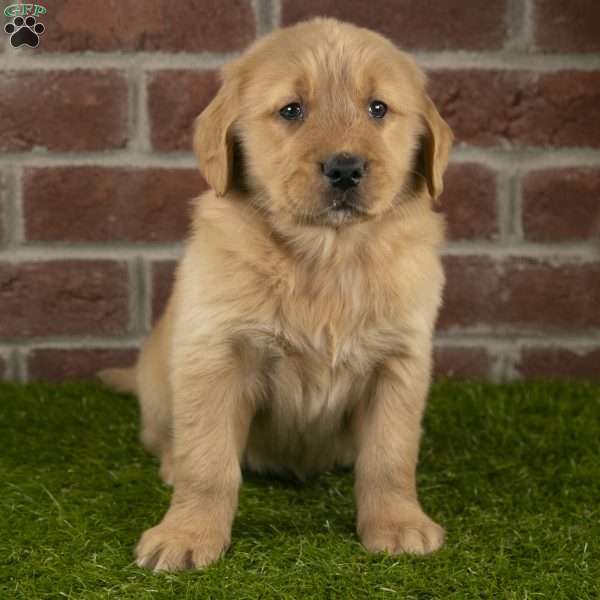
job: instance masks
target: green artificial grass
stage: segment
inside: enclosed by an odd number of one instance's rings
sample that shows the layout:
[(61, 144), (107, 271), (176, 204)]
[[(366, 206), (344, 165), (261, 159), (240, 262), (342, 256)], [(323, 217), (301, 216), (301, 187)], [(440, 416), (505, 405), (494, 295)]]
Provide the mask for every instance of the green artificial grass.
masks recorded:
[(170, 492), (159, 480), (156, 462), (144, 453), (137, 440), (137, 407), (133, 398), (114, 394), (94, 384), (0, 385), (0, 598), (144, 599), (149, 598), (249, 599), (262, 598), (306, 599), (351, 598), (451, 599), (480, 598), (509, 599), (564, 598), (581, 600), (598, 597), (600, 586), (600, 387), (586, 384), (551, 383), (500, 385), (445, 383), (434, 387), (425, 423), (419, 475), (420, 493), (424, 508), (447, 529), (447, 544), (440, 552), (425, 558), (373, 556), (364, 551), (355, 537), (351, 473), (326, 475), (301, 487), (270, 479), (247, 478), (243, 485), (231, 548), (222, 560), (208, 570), (159, 575), (136, 568), (131, 552), (142, 530), (158, 522), (168, 505)]

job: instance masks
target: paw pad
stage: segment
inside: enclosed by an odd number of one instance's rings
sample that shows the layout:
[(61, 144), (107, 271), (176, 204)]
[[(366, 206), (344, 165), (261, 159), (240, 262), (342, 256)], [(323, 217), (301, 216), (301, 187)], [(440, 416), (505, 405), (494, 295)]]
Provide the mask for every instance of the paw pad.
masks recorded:
[(39, 43), (39, 36), (44, 33), (46, 27), (41, 23), (37, 23), (33, 16), (29, 16), (24, 19), (21, 17), (17, 17), (11, 22), (6, 24), (4, 29), (7, 34), (11, 35), (10, 40), (12, 46), (16, 48), (23, 45), (27, 45), (33, 48), (37, 47)]

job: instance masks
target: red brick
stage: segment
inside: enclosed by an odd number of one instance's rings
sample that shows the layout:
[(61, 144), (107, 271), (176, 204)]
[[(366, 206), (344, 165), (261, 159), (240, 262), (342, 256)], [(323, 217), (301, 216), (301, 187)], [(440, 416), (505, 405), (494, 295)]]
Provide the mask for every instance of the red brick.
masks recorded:
[(367, 2), (363, 0), (305, 0), (301, 2), (294, 0), (282, 0), (282, 24), (289, 24), (305, 19), (318, 16), (333, 17), (375, 30), (389, 37), (404, 48), (427, 50), (454, 49), (466, 49), (475, 50), (500, 48), (505, 40), (507, 31), (507, 0), (484, 2), (480, 0), (446, 0), (442, 2), (434, 0), (423, 0), (416, 2), (409, 0), (378, 0)]
[(219, 52), (235, 50), (243, 47), (254, 39), (256, 26), (250, 0), (188, 0), (184, 2), (175, 2), (169, 0), (106, 0), (97, 3), (83, 2), (78, 0), (64, 0), (52, 4), (43, 20), (47, 28), (39, 48), (43, 51), (61, 52), (70, 51), (163, 51), (188, 52), (211, 51)]
[(460, 347), (448, 346), (444, 347), (436, 346), (434, 353), (434, 373), (436, 377), (441, 378), (478, 379), (484, 379), (489, 378), (491, 371), (493, 360), (486, 348), (482, 347)]
[(154, 322), (160, 317), (165, 307), (170, 296), (173, 285), (175, 270), (177, 265), (177, 261), (158, 261), (153, 263), (151, 272), (152, 302), (151, 310), (152, 320)]
[(534, 241), (554, 241), (588, 239), (597, 237), (600, 232), (600, 169), (563, 168), (562, 169), (542, 170), (529, 173), (525, 178), (522, 185), (522, 224), (525, 238)]
[(21, 337), (59, 335), (111, 334), (124, 333), (128, 325), (128, 274), (126, 265), (118, 262), (95, 260), (50, 261), (19, 263), (0, 263), (0, 336), (11, 337)]
[(532, 8), (533, 34), (535, 49), (552, 52), (600, 52), (600, 3), (596, 0), (570, 0), (566, 2), (562, 0), (534, 0)]
[(484, 146), (503, 145), (556, 147), (565, 146), (584, 146), (600, 148), (600, 71), (563, 71), (547, 73), (536, 73), (527, 71), (459, 69), (455, 70), (438, 70), (430, 73), (430, 92), (436, 104), (452, 128), (459, 142)]
[(30, 168), (25, 170), (23, 185), (25, 225), (25, 235), (28, 240), (47, 241), (91, 242), (96, 241), (165, 242), (183, 239), (186, 233), (190, 214), (190, 200), (207, 188), (197, 169), (153, 169), (85, 167)]
[(192, 133), (194, 120), (207, 105), (218, 90), (219, 82), (216, 71), (199, 71), (165, 70), (157, 72), (150, 76), (148, 83), (148, 108), (150, 117), (152, 146), (161, 151), (185, 150), (190, 151), (192, 147)]
[(600, 381), (600, 347), (587, 350), (576, 351), (571, 349), (556, 347), (524, 347), (521, 353), (521, 358), (517, 366), (519, 374), (526, 378), (554, 378), (583, 379)]
[(481, 256), (448, 256), (445, 260), (447, 287), (439, 324), (440, 330), (465, 329), (487, 332), (584, 333), (600, 325), (600, 261), (585, 263), (563, 261), (561, 264), (521, 257), (515, 257), (499, 260)]
[(484, 239), (489, 240), (497, 238), (499, 231), (497, 208), (497, 185), (495, 173), (486, 167), (472, 163), (453, 164), (448, 170), (444, 179), (444, 192), (441, 198), (441, 208), (446, 215), (449, 238), (453, 240), (476, 239)]
[(125, 146), (127, 139), (127, 82), (121, 74), (108, 70), (80, 70), (62, 71), (11, 71), (0, 73), (0, 151), (26, 151), (38, 146), (60, 151), (87, 151), (120, 148)]
[(447, 330), (453, 328), (464, 328), (497, 323), (498, 317), (494, 303), (498, 303), (497, 298), (500, 294), (500, 275), (498, 265), (491, 258), (480, 256), (446, 256), (444, 260), (444, 267), (446, 275), (446, 287), (444, 293), (443, 303), (438, 323), (438, 330)]
[(97, 348), (87, 349), (68, 349), (44, 348), (31, 351), (27, 358), (29, 380), (58, 381), (66, 379), (86, 379), (93, 378), (99, 369), (115, 367), (125, 367), (135, 364), (137, 353), (137, 349), (101, 349)]

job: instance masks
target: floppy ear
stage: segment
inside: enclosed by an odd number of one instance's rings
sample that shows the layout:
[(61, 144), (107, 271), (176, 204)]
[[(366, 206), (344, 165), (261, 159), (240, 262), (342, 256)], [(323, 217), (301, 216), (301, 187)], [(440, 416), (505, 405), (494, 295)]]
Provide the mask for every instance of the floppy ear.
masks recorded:
[(237, 89), (236, 79), (233, 74), (226, 72), (222, 86), (213, 100), (196, 119), (193, 145), (199, 164), (200, 169), (209, 184), (219, 196), (225, 194), (231, 184), (233, 173), (233, 125), (239, 113), (239, 96)]
[(430, 98), (426, 96), (425, 108), (423, 116), (426, 128), (424, 139), (423, 157), (424, 165), (424, 173), (431, 198), (435, 200), (440, 196), (443, 190), (443, 176), (448, 163), (448, 158), (454, 137), (450, 128), (440, 115)]

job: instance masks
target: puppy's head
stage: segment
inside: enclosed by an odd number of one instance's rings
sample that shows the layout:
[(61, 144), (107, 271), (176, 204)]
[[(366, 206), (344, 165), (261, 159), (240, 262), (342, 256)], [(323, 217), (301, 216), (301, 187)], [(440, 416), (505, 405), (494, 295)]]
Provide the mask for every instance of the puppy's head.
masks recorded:
[(241, 58), (224, 68), (222, 88), (197, 121), (194, 143), (201, 169), (215, 191), (220, 195), (237, 186), (249, 191), (249, 197), (279, 222), (307, 226), (339, 227), (378, 217), (394, 209), (404, 199), (424, 194), (436, 200), (442, 190), (442, 178), (453, 136), (425, 92), (425, 77), (413, 61), (383, 37), (373, 32), (329, 19), (319, 19), (275, 32), (252, 46)]

